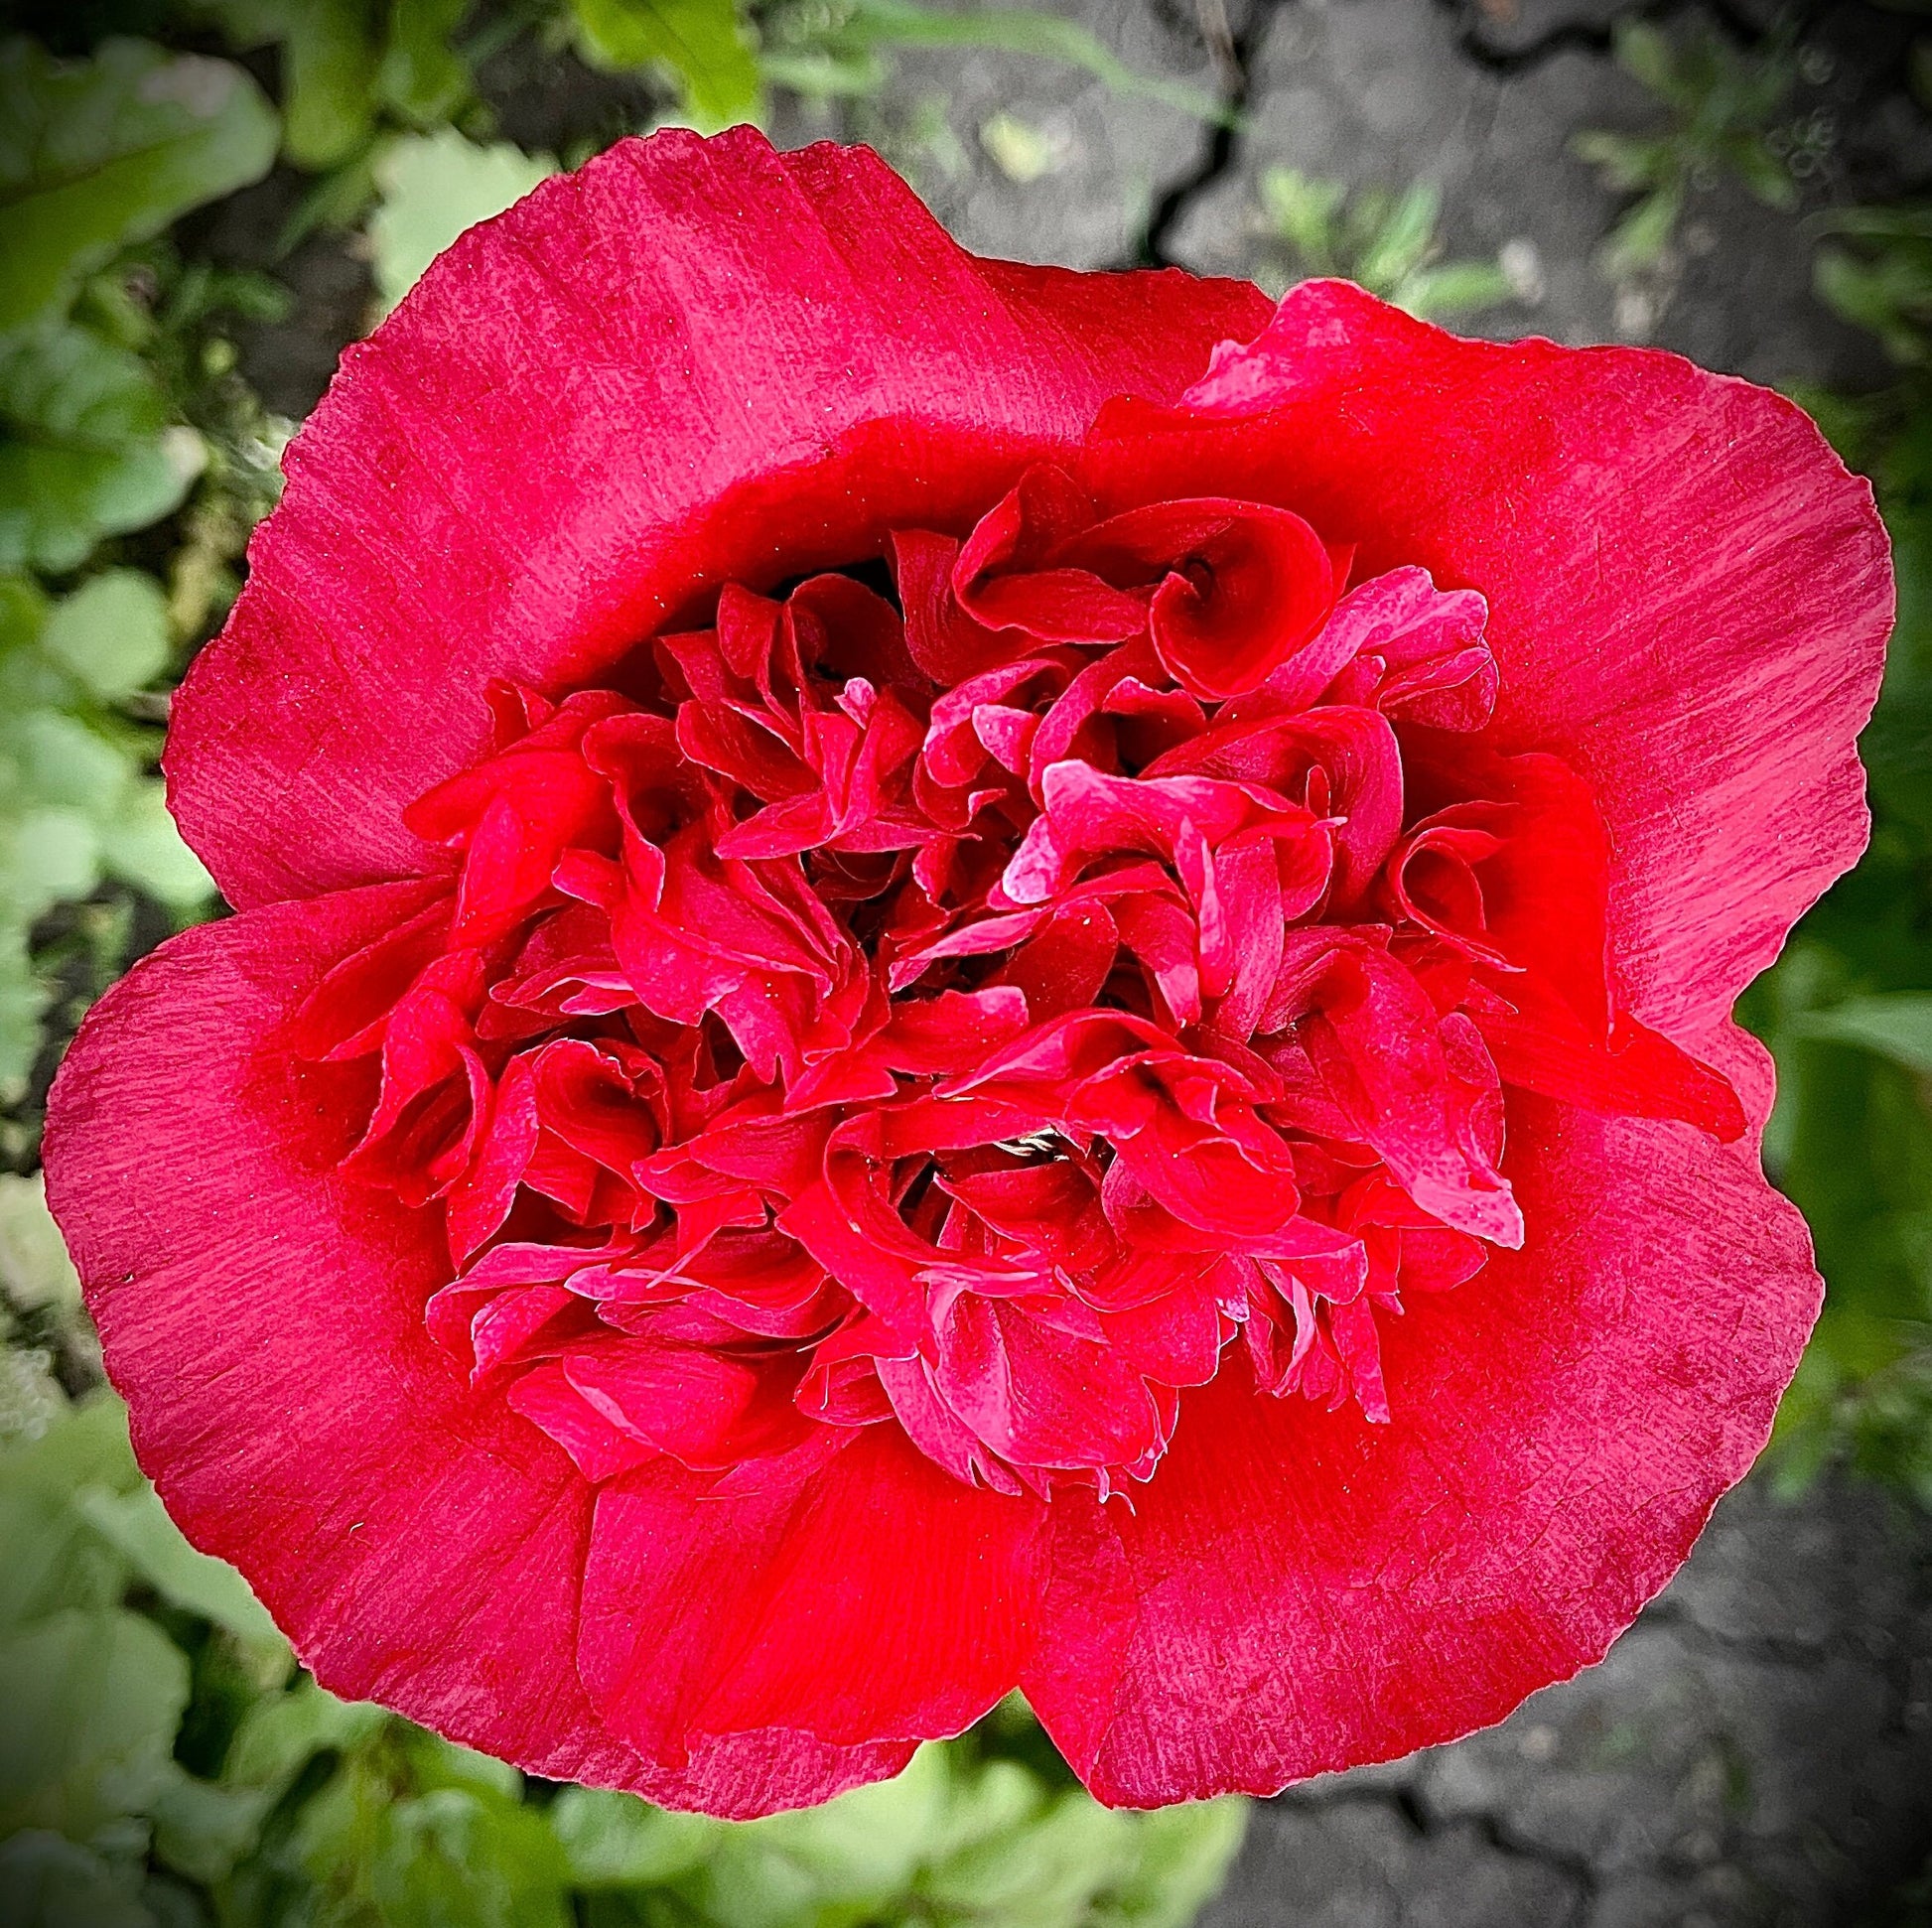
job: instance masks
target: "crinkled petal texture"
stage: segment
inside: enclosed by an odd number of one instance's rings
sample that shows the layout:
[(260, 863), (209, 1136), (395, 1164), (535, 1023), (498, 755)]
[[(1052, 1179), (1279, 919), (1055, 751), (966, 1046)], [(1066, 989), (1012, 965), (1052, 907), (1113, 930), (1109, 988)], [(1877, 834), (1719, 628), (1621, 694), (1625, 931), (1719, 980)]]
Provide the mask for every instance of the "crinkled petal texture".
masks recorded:
[(1865, 834), (1854, 740), (1876, 692), (1890, 582), (1871, 502), (1788, 404), (1655, 353), (1463, 344), (1332, 283), (1285, 301), (1177, 275), (1079, 276), (973, 260), (866, 154), (778, 154), (748, 133), (624, 144), (465, 238), (359, 350), (301, 439), (233, 620), (184, 689), (168, 760), (176, 812), (240, 913), (169, 943), (101, 1001), (68, 1057), (49, 1112), (48, 1175), (146, 1466), (191, 1538), (241, 1567), (322, 1680), (532, 1768), (728, 1815), (772, 1811), (886, 1774), (1019, 1686), (1100, 1798), (1135, 1806), (1286, 1782), (1463, 1732), (1602, 1654), (1759, 1449), (1819, 1298), (1803, 1226), (1757, 1169), (1769, 1073), (1726, 1010)]

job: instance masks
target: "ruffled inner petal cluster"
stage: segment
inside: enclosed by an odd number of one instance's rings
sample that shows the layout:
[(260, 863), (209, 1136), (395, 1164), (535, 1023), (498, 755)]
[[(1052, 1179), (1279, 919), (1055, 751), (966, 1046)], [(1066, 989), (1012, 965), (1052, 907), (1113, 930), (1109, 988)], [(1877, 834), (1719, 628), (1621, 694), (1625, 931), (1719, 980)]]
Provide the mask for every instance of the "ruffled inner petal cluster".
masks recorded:
[(1388, 1419), (1379, 1338), (1416, 1295), (1475, 1289), (1489, 1253), (1523, 1243), (1524, 1220), (1504, 1171), (1505, 1086), (1739, 1136), (1744, 1118), (1725, 1078), (1614, 1008), (1605, 961), (1606, 839), (1587, 786), (1550, 755), (1497, 756), (1478, 740), (1498, 695), (1483, 599), (1405, 566), (1350, 583), (1354, 557), (1281, 506), (1199, 497), (1103, 513), (1068, 474), (1038, 466), (964, 535), (908, 527), (881, 555), (766, 596), (727, 586), (709, 627), (654, 637), (593, 687), (559, 695), (497, 684), (491, 751), (412, 805), (409, 829), (450, 855), (449, 885), (417, 916), (336, 966), (295, 1020), (296, 1054), (360, 1067), (367, 1119), (344, 1171), (443, 1215), (451, 1279), (423, 1308), (430, 1335), (599, 1483), (664, 1459), (728, 1492), (815, 1464), (873, 1426), (895, 1427), (957, 1479), (1012, 1495), (1085, 1484), (1105, 1499), (1153, 1476), (1173, 1437), (1182, 1394), (1242, 1359), (1261, 1397), (1303, 1396)]

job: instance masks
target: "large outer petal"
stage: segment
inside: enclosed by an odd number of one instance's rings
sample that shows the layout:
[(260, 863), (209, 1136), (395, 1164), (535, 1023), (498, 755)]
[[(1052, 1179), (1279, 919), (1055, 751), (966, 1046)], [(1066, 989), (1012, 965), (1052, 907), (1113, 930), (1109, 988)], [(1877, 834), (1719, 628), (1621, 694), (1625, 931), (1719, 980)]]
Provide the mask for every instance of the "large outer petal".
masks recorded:
[[(1039, 1652), (1022, 1685), (1071, 1762), (1103, 1801), (1140, 1806), (1233, 1790), (1267, 1793), (1312, 1773), (1397, 1755), (1499, 1720), (1526, 1695), (1594, 1661), (1682, 1561), (1716, 1501), (1760, 1449), (1822, 1296), (1802, 1218), (1760, 1176), (1754, 1145), (1720, 1146), (1686, 1125), (1601, 1118), (1524, 1097), (1512, 1114), (1511, 1176), (1531, 1234), (1521, 1253), (1497, 1253), (1476, 1280), (1382, 1323), (1391, 1423), (1256, 1396), (1234, 1363), (1183, 1404), (1173, 1449), (1133, 1510), (1054, 1503), (1057, 1569)], [(1732, 1074), (1760, 1119), (1770, 1083), (1761, 1051), (1737, 1033), (1711, 1033), (1698, 1048)]]
[(1261, 339), (1219, 354), (1193, 405), (1221, 423), (1121, 408), (1107, 424), (1123, 439), (1096, 455), (1102, 493), (1139, 500), (1151, 473), (1173, 493), (1201, 485), (1282, 502), (1312, 518), (1326, 537), (1360, 542), (1358, 573), (1419, 562), (1446, 586), (1481, 589), (1503, 676), (1492, 741), (1505, 750), (1551, 749), (1590, 779), (1611, 834), (1611, 947), (1626, 1009), (1671, 1035), (1724, 1019), (1740, 989), (1773, 958), (1792, 922), (1862, 851), (1868, 828), (1854, 741), (1875, 701), (1892, 607), (1886, 540), (1865, 482), (1850, 477), (1803, 414), (1779, 396), (1658, 351), (1463, 342), (1337, 282), (1296, 289)]
[(249, 583), (221, 636), (201, 656), (179, 699), (167, 762), (173, 811), (232, 902), (247, 905), (423, 870), (428, 853), (400, 824), (401, 807), (472, 757), (485, 730), (481, 688), (494, 674), (553, 688), (588, 676), (728, 578), (762, 586), (792, 572), (881, 549), (886, 525), (962, 525), (1003, 491), (1022, 460), (1072, 446), (1110, 394), (1171, 399), (1202, 372), (1217, 338), (1260, 330), (1270, 309), (1253, 287), (1167, 274), (1082, 275), (974, 259), (952, 242), (877, 156), (823, 147), (782, 155), (743, 127), (706, 143), (680, 131), (623, 143), (460, 239), (368, 342), (349, 349), (330, 393), (289, 452), (287, 495), (251, 545)]
[(376, 1699), (446, 1733), (544, 1774), (635, 1788), (665, 1802), (739, 1813), (802, 1804), (897, 1769), (910, 1745), (834, 1747), (797, 1731), (732, 1735), (663, 1772), (604, 1727), (574, 1666), (581, 1584), (591, 1540), (595, 1496), (560, 1449), (491, 1394), (477, 1398), (423, 1329), (422, 1304), (450, 1270), (434, 1220), (345, 1182), (333, 1169), (345, 1147), (345, 1123), (325, 1070), (292, 1073), (273, 1036), (328, 965), (416, 907), (423, 887), (404, 883), (252, 911), (176, 937), (106, 994), (69, 1051), (51, 1101), (46, 1153), (50, 1202), (75, 1255), (113, 1381), (129, 1401), (136, 1453), (192, 1542), (239, 1566), (319, 1680), (342, 1696)]
[(662, 1461), (623, 1476), (599, 1493), (584, 1593), (579, 1671), (608, 1723), (653, 1756), (674, 1763), (698, 1738), (777, 1726), (811, 1732), (831, 1746), (958, 1733), (1009, 1692), (1035, 1637), (1038, 1589), (1035, 1545), (1045, 1509), (1039, 1503), (971, 1487), (939, 1469), (891, 1422), (863, 1428), (797, 1483), (745, 1467), (755, 1489), (727, 1496)]

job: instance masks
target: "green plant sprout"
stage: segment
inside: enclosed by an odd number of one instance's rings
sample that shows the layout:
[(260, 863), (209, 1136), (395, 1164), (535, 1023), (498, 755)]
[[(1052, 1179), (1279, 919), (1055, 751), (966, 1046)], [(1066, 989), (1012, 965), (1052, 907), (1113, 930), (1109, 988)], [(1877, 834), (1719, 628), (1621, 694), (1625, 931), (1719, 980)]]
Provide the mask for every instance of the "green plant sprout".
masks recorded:
[(1835, 237), (1842, 245), (1820, 245), (1813, 262), (1813, 286), (1819, 298), (1844, 320), (1876, 336), (1893, 360), (1914, 368), (1932, 359), (1932, 207), (1923, 204), (1846, 208), (1821, 215), (1813, 225), (1814, 232)]
[(1755, 54), (1738, 54), (1708, 28), (1676, 42), (1652, 24), (1627, 20), (1615, 30), (1617, 62), (1669, 111), (1663, 128), (1641, 136), (1588, 128), (1572, 138), (1572, 152), (1595, 168), (1610, 191), (1639, 197), (1618, 219), (1601, 249), (1600, 264), (1611, 280), (1622, 280), (1657, 266), (1671, 246), (1688, 199), (1729, 176), (1767, 207), (1793, 208), (1799, 199), (1798, 176), (1813, 167), (1829, 129), (1808, 123), (1780, 129), (1774, 121), (1799, 76), (1799, 60), (1789, 31), (1779, 31)]
[(1309, 177), (1281, 165), (1265, 171), (1259, 188), (1267, 237), (1265, 268), (1280, 286), (1303, 277), (1344, 276), (1421, 319), (1479, 312), (1511, 299), (1512, 283), (1496, 261), (1439, 259), (1444, 247), (1437, 234), (1442, 199), (1434, 184), (1418, 183), (1399, 193), (1375, 186), (1351, 192), (1342, 182)]

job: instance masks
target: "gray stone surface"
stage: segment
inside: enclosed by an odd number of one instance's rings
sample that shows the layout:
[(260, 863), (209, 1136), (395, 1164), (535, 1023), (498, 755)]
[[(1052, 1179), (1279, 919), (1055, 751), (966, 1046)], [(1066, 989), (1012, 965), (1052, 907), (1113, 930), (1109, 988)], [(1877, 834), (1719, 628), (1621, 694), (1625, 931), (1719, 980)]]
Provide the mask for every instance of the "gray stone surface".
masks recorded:
[(1587, 1898), (1584, 1879), (1548, 1859), (1512, 1854), (1478, 1824), (1419, 1826), (1391, 1802), (1338, 1795), (1320, 1803), (1281, 1803), (1259, 1812), (1233, 1883), (1202, 1918), (1202, 1928), (1236, 1928), (1236, 1924), (1294, 1924), (1296, 1928), (1494, 1928), (1505, 1923), (1560, 1925), (1580, 1921)]

